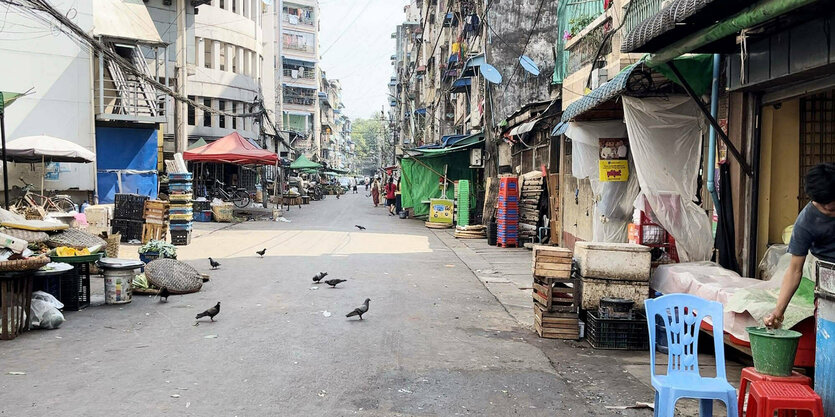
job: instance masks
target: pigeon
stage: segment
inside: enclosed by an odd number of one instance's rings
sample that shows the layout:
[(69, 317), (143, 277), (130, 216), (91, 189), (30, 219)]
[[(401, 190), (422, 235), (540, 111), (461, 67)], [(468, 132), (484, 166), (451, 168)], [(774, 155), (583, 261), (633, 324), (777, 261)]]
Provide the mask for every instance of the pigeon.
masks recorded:
[(328, 273), (326, 272), (320, 272), (313, 277), (313, 281), (318, 284), (324, 277), (328, 275)]
[(348, 317), (359, 316), (361, 321), (362, 319), (362, 315), (368, 312), (370, 299), (367, 298), (364, 302), (363, 305), (355, 309), (351, 312), (346, 315), (346, 317)]
[(265, 248), (259, 251), (256, 251), (256, 252), (262, 259), (265, 254), (267, 249)]
[(158, 294), (160, 301), (164, 301), (167, 302), (170, 294), (169, 290), (165, 287), (162, 287), (159, 292)]
[(203, 312), (196, 315), (195, 319), (200, 319), (200, 318), (208, 316), (213, 323), (213, 317), (215, 317), (220, 311), (220, 302), (218, 302), (214, 307), (210, 308)]
[(211, 266), (211, 269), (216, 269), (221, 265), (220, 263), (215, 261), (210, 257), (208, 258)]
[(355, 225), (356, 228), (360, 230), (366, 230), (366, 227), (364, 227), (360, 225)]
[(324, 282), (329, 285), (333, 288), (334, 288), (340, 283), (348, 281), (344, 279), (333, 279), (324, 281)]

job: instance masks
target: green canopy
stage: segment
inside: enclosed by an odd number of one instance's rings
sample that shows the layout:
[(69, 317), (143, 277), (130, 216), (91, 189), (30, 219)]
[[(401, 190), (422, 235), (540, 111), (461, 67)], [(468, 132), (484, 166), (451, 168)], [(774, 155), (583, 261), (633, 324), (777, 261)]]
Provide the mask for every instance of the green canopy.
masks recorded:
[[(403, 207), (413, 208), (415, 216), (429, 216), (429, 205), (422, 203), (432, 198), (441, 198), (442, 190), (440, 184), (440, 176), (444, 171), (444, 166), (448, 167), (446, 177), (451, 181), (468, 180), (470, 184), (474, 184), (477, 177), (477, 170), (470, 168), (469, 152), (461, 148), (457, 151), (431, 155), (421, 155), (416, 157), (404, 158), (400, 160), (402, 175), (400, 185)], [(448, 185), (446, 198), (453, 198), (454, 194), (453, 185)], [(470, 190), (470, 194), (473, 194), (474, 190)]]
[(294, 169), (298, 170), (305, 169), (317, 169), (322, 168), (322, 165), (309, 160), (308, 158), (303, 155), (301, 155), (290, 165), (290, 169)]
[(441, 155), (456, 152), (484, 142), (485, 137), (483, 131), (464, 138), (455, 143), (451, 146), (443, 148), (426, 148), (424, 149), (416, 148), (412, 150), (428, 155)]
[(201, 137), (193, 144), (186, 149), (189, 150), (196, 149), (196, 148), (204, 146), (208, 144), (205, 140), (205, 139)]
[(20, 93), (8, 92), (0, 91), (0, 113), (3, 113), (6, 107), (14, 102), (18, 98), (24, 94)]

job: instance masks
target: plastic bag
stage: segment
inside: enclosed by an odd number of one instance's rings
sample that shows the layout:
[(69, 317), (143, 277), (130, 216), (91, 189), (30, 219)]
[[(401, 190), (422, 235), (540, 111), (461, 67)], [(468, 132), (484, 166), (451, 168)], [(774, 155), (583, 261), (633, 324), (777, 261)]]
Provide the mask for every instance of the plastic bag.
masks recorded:
[(44, 301), (48, 303), (57, 309), (61, 309), (64, 308), (64, 304), (62, 303), (55, 297), (51, 294), (41, 291), (35, 291), (32, 296), (33, 300), (38, 299)]
[(31, 311), (32, 319), (31, 328), (50, 329), (57, 329), (65, 320), (65, 319), (61, 312), (51, 303), (34, 297), (31, 304)]

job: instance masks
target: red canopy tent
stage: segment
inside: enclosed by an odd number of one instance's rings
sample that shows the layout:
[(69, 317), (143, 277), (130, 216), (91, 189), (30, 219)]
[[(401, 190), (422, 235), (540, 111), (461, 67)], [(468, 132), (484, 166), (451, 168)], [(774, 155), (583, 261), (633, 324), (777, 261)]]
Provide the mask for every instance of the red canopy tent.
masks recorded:
[(278, 161), (278, 154), (262, 149), (249, 141), (236, 132), (226, 136), (204, 146), (189, 150), (183, 153), (184, 160), (196, 162), (204, 162), (227, 163), (242, 165), (252, 164), (271, 165), (276, 165)]

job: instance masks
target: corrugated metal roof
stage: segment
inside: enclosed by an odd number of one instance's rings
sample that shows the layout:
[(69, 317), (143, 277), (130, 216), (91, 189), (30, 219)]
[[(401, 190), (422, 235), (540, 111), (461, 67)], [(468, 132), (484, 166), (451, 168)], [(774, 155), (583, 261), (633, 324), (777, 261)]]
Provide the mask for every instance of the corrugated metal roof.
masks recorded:
[(593, 109), (601, 104), (621, 95), (625, 90), (630, 76), (635, 68), (643, 63), (639, 62), (625, 68), (611, 80), (600, 86), (584, 96), (580, 99), (570, 104), (564, 111), (561, 118), (561, 122), (567, 122), (589, 110)]

